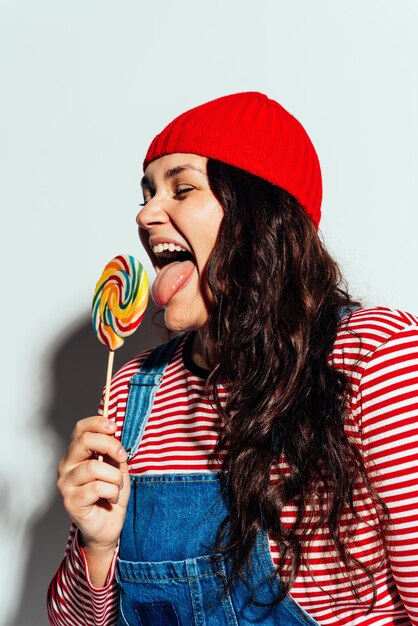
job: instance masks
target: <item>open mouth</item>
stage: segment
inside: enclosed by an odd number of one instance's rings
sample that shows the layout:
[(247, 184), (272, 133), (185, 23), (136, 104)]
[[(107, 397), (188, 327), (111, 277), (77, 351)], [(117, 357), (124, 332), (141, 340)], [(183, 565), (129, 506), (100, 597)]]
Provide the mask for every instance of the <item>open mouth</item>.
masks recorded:
[(196, 261), (192, 253), (181, 246), (172, 242), (164, 242), (147, 246), (151, 253), (157, 275), (152, 288), (152, 296), (156, 305), (163, 308), (181, 288), (186, 285), (191, 278), (196, 268)]
[(174, 262), (181, 262), (189, 260), (196, 262), (193, 256), (191, 253), (180, 246), (172, 243), (160, 243), (151, 247), (158, 266), (162, 268)]

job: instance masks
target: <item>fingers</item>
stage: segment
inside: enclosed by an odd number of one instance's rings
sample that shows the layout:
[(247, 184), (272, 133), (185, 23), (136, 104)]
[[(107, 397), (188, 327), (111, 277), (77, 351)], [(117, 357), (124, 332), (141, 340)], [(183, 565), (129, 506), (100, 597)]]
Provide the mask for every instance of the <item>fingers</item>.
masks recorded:
[(90, 458), (96, 453), (107, 456), (118, 464), (126, 460), (126, 455), (120, 442), (114, 438), (114, 434), (117, 428), (114, 422), (100, 416), (93, 416), (78, 421), (73, 431), (70, 445), (66, 453), (58, 465), (58, 477), (70, 470), (73, 466)]
[[(94, 505), (98, 500), (103, 499), (109, 500), (112, 504), (117, 504), (122, 491), (122, 502), (125, 503), (126, 498), (126, 494), (129, 490), (129, 485), (126, 484), (126, 475), (129, 483), (129, 476), (126, 472), (124, 466), (123, 471), (117, 467), (91, 458), (76, 465), (70, 470), (65, 472), (58, 478), (57, 485), (60, 492), (64, 500), (64, 504), (67, 510), (73, 512)], [(127, 467), (126, 461), (123, 465)]]
[(73, 497), (74, 503), (80, 508), (87, 508), (97, 503), (99, 499), (107, 500), (113, 504), (117, 504), (119, 500), (120, 492), (119, 486), (107, 482), (99, 481), (93, 481), (95, 482), (88, 483), (77, 489), (76, 493)]
[[(113, 435), (116, 430), (116, 425), (105, 418), (98, 416), (94, 416), (79, 421), (75, 426), (70, 445), (66, 453), (58, 465), (58, 475), (57, 486), (65, 501), (78, 500), (78, 488), (93, 483), (90, 487), (80, 491), (88, 501), (96, 502), (99, 498), (107, 498), (108, 492), (112, 502), (119, 496), (119, 490), (123, 488), (125, 484), (124, 476), (127, 471), (126, 463), (127, 455), (121, 444)], [(95, 458), (96, 453), (107, 457), (108, 462), (101, 462)], [(95, 495), (98, 489), (102, 490), (102, 495)], [(106, 483), (109, 487), (103, 487)]]
[[(65, 508), (84, 536), (96, 546), (108, 546), (117, 542), (124, 520), (130, 492), (130, 481), (127, 466), (127, 455), (120, 442), (114, 436), (117, 428), (114, 423), (101, 416), (94, 416), (78, 421), (74, 429), (68, 450), (59, 463), (57, 486), (63, 498)], [(96, 455), (107, 457), (105, 462), (97, 460)]]
[(76, 424), (73, 431), (72, 435), (72, 439), (76, 439), (80, 437), (84, 432), (94, 432), (108, 434), (114, 434), (117, 428), (114, 422), (102, 416), (92, 416), (79, 420)]
[(110, 464), (101, 462), (95, 459), (90, 459), (74, 467), (67, 475), (67, 480), (75, 487), (83, 485), (93, 481), (103, 481), (115, 485), (120, 489), (123, 485), (123, 474), (119, 469)]
[(90, 458), (94, 452), (103, 455), (107, 455), (117, 463), (126, 461), (127, 455), (121, 443), (112, 436), (99, 433), (89, 432), (84, 432), (70, 444), (69, 453), (73, 462), (78, 463)]

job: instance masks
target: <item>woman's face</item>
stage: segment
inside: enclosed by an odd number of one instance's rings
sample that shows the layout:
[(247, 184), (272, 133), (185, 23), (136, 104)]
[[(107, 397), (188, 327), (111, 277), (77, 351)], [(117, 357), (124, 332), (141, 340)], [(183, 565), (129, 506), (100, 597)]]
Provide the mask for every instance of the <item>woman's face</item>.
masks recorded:
[(176, 153), (159, 158), (148, 165), (142, 183), (143, 195), (145, 204), (137, 216), (141, 240), (158, 274), (152, 289), (153, 299), (158, 306), (165, 308), (165, 320), (167, 327), (173, 330), (195, 330), (201, 328), (207, 321), (211, 303), (211, 296), (206, 281), (206, 267), (209, 256), (214, 246), (223, 214), (222, 208), (210, 189), (206, 173), (206, 158), (191, 154)]

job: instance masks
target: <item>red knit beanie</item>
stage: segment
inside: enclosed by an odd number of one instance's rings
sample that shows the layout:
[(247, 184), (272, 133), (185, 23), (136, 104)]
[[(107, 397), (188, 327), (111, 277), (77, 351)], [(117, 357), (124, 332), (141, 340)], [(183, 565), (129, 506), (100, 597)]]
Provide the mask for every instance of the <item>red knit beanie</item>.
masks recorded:
[(218, 160), (260, 177), (282, 188), (294, 196), (310, 216), (315, 225), (319, 224), (322, 193), (321, 172), (318, 158), (313, 145), (302, 125), (277, 102), (258, 92), (245, 92), (225, 96), (206, 103), (183, 113), (175, 119), (152, 141), (144, 161), (144, 171), (150, 162), (164, 155), (175, 153), (190, 153)]

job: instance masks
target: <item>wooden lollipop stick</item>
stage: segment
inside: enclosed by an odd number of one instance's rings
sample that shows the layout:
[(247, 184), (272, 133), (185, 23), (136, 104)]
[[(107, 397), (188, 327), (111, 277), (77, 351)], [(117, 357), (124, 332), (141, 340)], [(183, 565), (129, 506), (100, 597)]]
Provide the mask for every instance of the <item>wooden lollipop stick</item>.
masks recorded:
[[(106, 382), (105, 394), (104, 403), (103, 416), (108, 419), (108, 414), (110, 394), (110, 388), (112, 376), (114, 357), (114, 351), (110, 350), (109, 352), (107, 369)], [(99, 454), (98, 459), (99, 461), (103, 461), (103, 456)]]
[(103, 416), (108, 418), (109, 401), (110, 395), (110, 387), (112, 375), (113, 366), (114, 358), (114, 351), (111, 350), (109, 351), (108, 362), (106, 379), (106, 383), (104, 403)]

